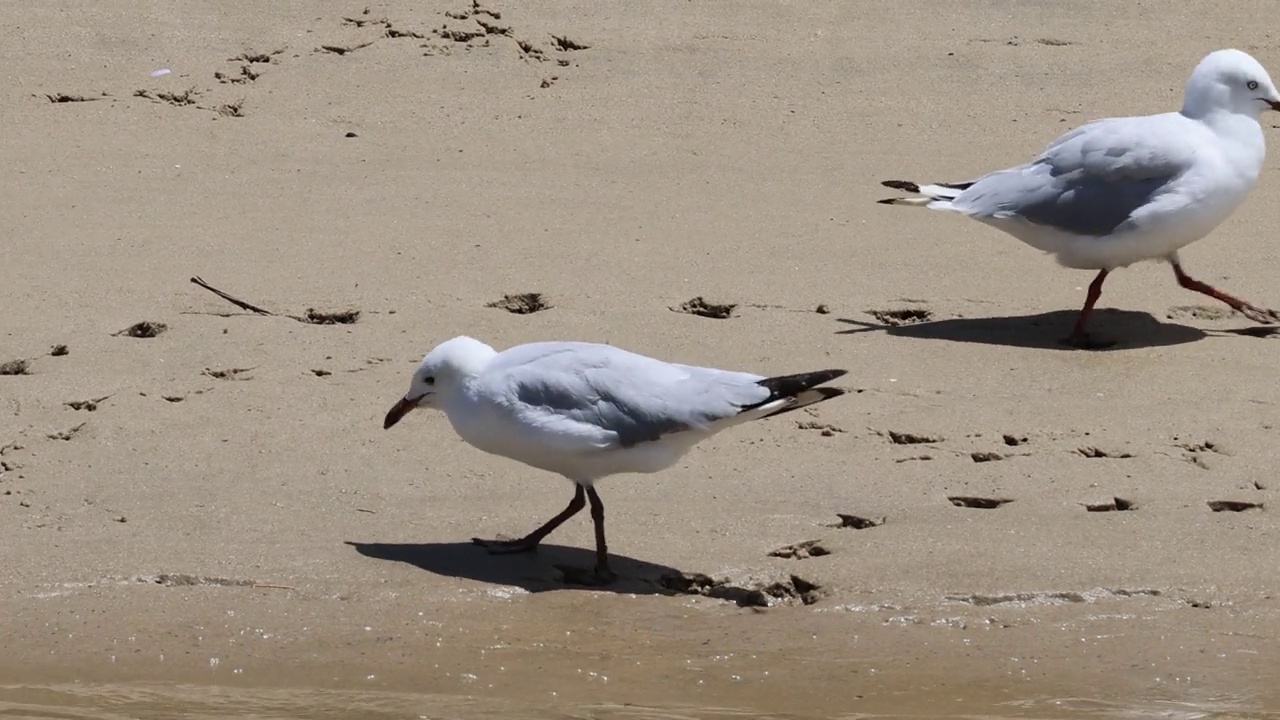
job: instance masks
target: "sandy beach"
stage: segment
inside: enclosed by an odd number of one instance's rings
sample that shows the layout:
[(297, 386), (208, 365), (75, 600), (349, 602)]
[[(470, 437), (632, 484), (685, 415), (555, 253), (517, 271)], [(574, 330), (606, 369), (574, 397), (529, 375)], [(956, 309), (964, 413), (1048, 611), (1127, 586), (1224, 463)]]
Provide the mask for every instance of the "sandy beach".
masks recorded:
[[(1241, 316), (1178, 287), (1166, 264), (1138, 264), (1109, 278), (1094, 330), (1120, 342), (1106, 352), (1061, 347), (1091, 278), (973, 220), (879, 205), (884, 178), (963, 179), (1029, 159), (1063, 131), (1093, 118), (1177, 110), (1187, 75), (1206, 52), (1236, 46), (1280, 73), (1280, 46), (1262, 23), (1267, 5), (1170, 1), (1161, 11), (1109, 2), (800, 3), (560, 2), (199, 3), (173, 2), (14, 5), (0, 43), (4, 63), (0, 362), (26, 361), (22, 373), (0, 376), (0, 709), (5, 717), (346, 717), (551, 718), (1259, 716), (1280, 715), (1280, 590), (1272, 572), (1280, 563), (1277, 342)], [(600, 483), (619, 583), (604, 589), (568, 585), (560, 567), (592, 564), (592, 527), (585, 512), (556, 532), (536, 555), (490, 557), (470, 537), (524, 534), (565, 506), (571, 483), (465, 446), (441, 414), (416, 413), (388, 432), (381, 421), (427, 349), (461, 333), (503, 348), (540, 339), (602, 341), (672, 361), (775, 374), (844, 366), (847, 396), (717, 435), (664, 474), (619, 476)], [(1188, 272), (1263, 305), (1277, 306), (1280, 169), (1269, 158), (1252, 198), (1211, 236), (1181, 252)], [(726, 319), (679, 311), (692, 298), (735, 307)], [(189, 281), (193, 276), (270, 314), (246, 311)], [(537, 292), (533, 308), (503, 298)]]

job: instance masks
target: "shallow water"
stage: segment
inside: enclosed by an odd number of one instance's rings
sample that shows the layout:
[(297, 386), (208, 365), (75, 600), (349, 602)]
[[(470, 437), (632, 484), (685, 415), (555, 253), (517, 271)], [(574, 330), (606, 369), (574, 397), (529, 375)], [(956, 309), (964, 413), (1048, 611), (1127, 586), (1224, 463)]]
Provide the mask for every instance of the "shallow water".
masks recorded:
[[(56, 718), (70, 720), (113, 720), (167, 718), (371, 718), (414, 718), (421, 720), (531, 719), (708, 720), (736, 718), (800, 718), (819, 717), (802, 713), (769, 714), (734, 706), (730, 697), (723, 706), (700, 707), (629, 704), (539, 705), (471, 696), (304, 688), (252, 688), (174, 684), (75, 684), (0, 686), (0, 718)], [(1044, 697), (998, 701), (994, 697), (966, 696), (957, 691), (903, 690), (894, 698), (873, 699), (865, 710), (826, 717), (842, 720), (872, 720), (876, 718), (965, 718), (988, 720), (1095, 718), (1180, 720), (1280, 718), (1280, 708), (1264, 708), (1257, 702), (1244, 697), (1214, 696), (1193, 701), (1152, 699), (1115, 700), (1072, 697)], [(804, 698), (796, 698), (797, 709), (804, 706)]]

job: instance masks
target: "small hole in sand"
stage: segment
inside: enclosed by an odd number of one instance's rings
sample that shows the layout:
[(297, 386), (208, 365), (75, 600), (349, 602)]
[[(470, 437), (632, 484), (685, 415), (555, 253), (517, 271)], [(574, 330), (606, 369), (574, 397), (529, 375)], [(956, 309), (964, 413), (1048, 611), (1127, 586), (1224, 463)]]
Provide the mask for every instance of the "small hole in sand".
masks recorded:
[(698, 296), (686, 301), (678, 306), (669, 308), (676, 312), (714, 319), (726, 319), (731, 317), (737, 305), (728, 303), (724, 304), (707, 301), (704, 297)]
[(361, 314), (360, 309), (347, 309), (336, 311), (321, 311), (313, 308), (309, 308), (303, 318), (304, 322), (318, 325), (351, 324), (357, 322)]
[(514, 314), (530, 314), (549, 309), (553, 306), (548, 302), (542, 293), (534, 293), (506, 294), (499, 300), (487, 303), (486, 307), (501, 309)]
[(134, 324), (112, 335), (117, 336), (124, 336), (136, 338), (154, 338), (167, 331), (168, 327), (165, 323), (150, 321), (143, 321)]
[(1242, 512), (1247, 510), (1263, 508), (1263, 503), (1259, 503), (1243, 501), (1220, 500), (1218, 501), (1210, 501), (1207, 503), (1210, 509), (1215, 512)]
[(9, 376), (26, 375), (30, 374), (30, 360), (20, 358), (0, 363), (0, 375), (5, 376)]
[(968, 496), (947, 496), (949, 502), (958, 507), (962, 507), (980, 509), (995, 509), (1009, 503), (1013, 502), (1013, 499), (999, 498), (991, 498)]

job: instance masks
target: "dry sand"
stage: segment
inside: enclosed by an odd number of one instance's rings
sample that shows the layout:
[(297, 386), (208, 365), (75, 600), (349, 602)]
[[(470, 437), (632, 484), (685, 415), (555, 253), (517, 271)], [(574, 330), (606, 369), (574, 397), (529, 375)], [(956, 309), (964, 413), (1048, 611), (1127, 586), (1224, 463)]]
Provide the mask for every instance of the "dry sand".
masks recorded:
[[(1280, 68), (1263, 3), (1171, 3), (1055, 2), (504, 2), (478, 15), (467, 2), (269, 3), (185, 1), (11, 4), (0, 38), (3, 89), (0, 359), (30, 358), (29, 375), (0, 377), (0, 714), (90, 717), (198, 715), (500, 717), (846, 716), (859, 713), (1049, 717), (1088, 714), (1278, 711), (1280, 533), (1269, 504), (1276, 499), (1277, 340), (1235, 333), (1249, 324), (1178, 288), (1166, 266), (1138, 265), (1108, 281), (1096, 332), (1122, 339), (1110, 353), (1058, 348), (1091, 279), (973, 221), (876, 205), (884, 178), (963, 178), (1025, 159), (1066, 128), (1095, 117), (1176, 108), (1185, 76), (1206, 51), (1235, 45)], [(662, 475), (618, 477), (601, 484), (622, 583), (605, 591), (565, 587), (554, 566), (590, 563), (591, 527), (585, 515), (563, 527), (537, 557), (492, 557), (466, 543), (472, 535), (521, 534), (564, 507), (569, 483), (465, 447), (440, 415), (416, 414), (389, 433), (379, 423), (424, 351), (464, 331), (501, 347), (542, 338), (605, 341), (664, 358), (775, 373), (843, 365), (856, 392), (806, 416), (758, 423), (718, 436)], [(1280, 172), (1272, 159), (1253, 198), (1213, 236), (1182, 254), (1188, 271), (1265, 306), (1279, 303)], [(819, 590), (760, 611), (718, 599), (664, 594), (657, 578), (669, 572), (705, 573), (748, 588), (780, 582)], [(356, 324), (318, 325), (244, 312), (187, 281), (193, 275), (279, 314), (359, 308)], [(543, 292), (553, 308), (521, 316), (485, 306), (507, 293)], [(694, 295), (739, 306), (725, 321), (670, 311)], [(816, 538), (830, 554), (802, 559), (770, 557), (773, 549)], [(953, 506), (950, 495), (1013, 500), (994, 510)], [(167, 324), (154, 339), (114, 335), (141, 320)], [(884, 520), (880, 527), (836, 529), (837, 512)], [(897, 326), (877, 319), (906, 309), (931, 321)], [(1245, 512), (1211, 511), (1214, 500), (1265, 504)], [(898, 445), (889, 432), (921, 435), (927, 442)], [(1087, 512), (1118, 497), (1127, 511)]]

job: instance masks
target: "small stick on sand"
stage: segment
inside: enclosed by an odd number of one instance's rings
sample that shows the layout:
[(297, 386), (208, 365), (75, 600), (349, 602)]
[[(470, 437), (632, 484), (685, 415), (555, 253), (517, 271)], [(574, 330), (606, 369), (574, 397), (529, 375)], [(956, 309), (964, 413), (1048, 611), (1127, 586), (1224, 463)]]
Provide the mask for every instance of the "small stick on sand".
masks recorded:
[(241, 300), (210, 285), (198, 276), (190, 278), (190, 282), (210, 291), (231, 303), (243, 309), (261, 315), (277, 317), (286, 317), (302, 323), (318, 325), (353, 324), (360, 318), (361, 311), (357, 309), (348, 309), (336, 311), (323, 311), (309, 308), (305, 315), (277, 314)]
[(278, 584), (258, 583), (252, 583), (252, 588), (280, 589), (289, 590), (296, 590), (296, 587)]
[(231, 303), (243, 309), (259, 314), (272, 316), (276, 314), (269, 311), (238, 299), (224, 292), (213, 287), (204, 281), (198, 276), (190, 278), (190, 282), (210, 291)]

